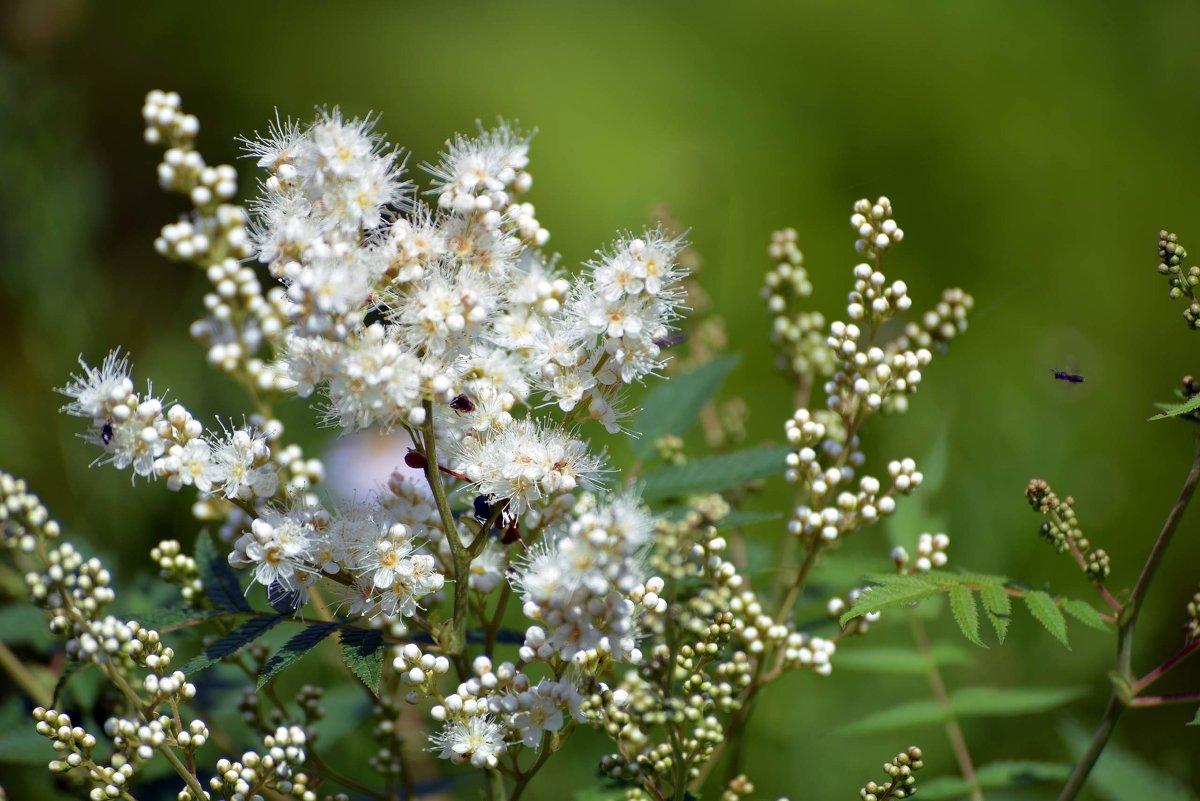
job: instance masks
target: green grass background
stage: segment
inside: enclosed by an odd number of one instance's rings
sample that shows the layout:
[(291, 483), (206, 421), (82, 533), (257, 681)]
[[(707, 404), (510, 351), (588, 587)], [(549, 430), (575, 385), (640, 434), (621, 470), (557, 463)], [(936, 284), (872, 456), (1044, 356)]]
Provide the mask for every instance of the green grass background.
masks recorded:
[[(1068, 562), (1041, 543), (1021, 488), (1035, 474), (1077, 497), (1084, 530), (1113, 556), (1115, 586), (1130, 586), (1187, 467), (1190, 431), (1182, 424), (1144, 422), (1195, 362), (1198, 335), (1187, 330), (1155, 269), (1155, 231), (1169, 226), (1200, 253), (1197, 52), (1200, 5), (1188, 2), (710, 2), (304, 3), (89, 3), (25, 0), (0, 11), (0, 467), (28, 478), (73, 536), (110, 557), (122, 583), (151, 584), (146, 549), (161, 537), (193, 538), (187, 496), (86, 466), (92, 456), (54, 396), (80, 353), (95, 361), (116, 344), (129, 348), (139, 371), (206, 414), (237, 415), (245, 408), (234, 385), (210, 373), (186, 332), (206, 283), (201, 275), (157, 258), (151, 239), (182, 207), (156, 190), (155, 154), (141, 144), (140, 102), (147, 88), (177, 89), (203, 126), (199, 145), (212, 163), (236, 158), (235, 136), (263, 128), (274, 112), (303, 116), (320, 103), (382, 115), (381, 130), (420, 161), (432, 159), (448, 135), (502, 115), (535, 127), (532, 200), (566, 264), (577, 264), (620, 229), (641, 226), (655, 203), (669, 203), (705, 260), (703, 282), (727, 321), (731, 348), (746, 355), (729, 388), (752, 406), (751, 441), (779, 440), (790, 409), (788, 386), (774, 371), (759, 294), (770, 231), (795, 225), (816, 290), (813, 305), (832, 315), (843, 306), (853, 263), (850, 205), (858, 197), (888, 194), (907, 237), (888, 262), (889, 276), (906, 280), (920, 309), (948, 285), (962, 285), (978, 299), (970, 332), (930, 368), (908, 416), (874, 422), (864, 436), (876, 459), (924, 455), (944, 433), (950, 468), (940, 493), (926, 500), (952, 536), (952, 562), (1086, 595)], [(763, 797), (851, 798), (885, 758), (913, 742), (925, 746), (930, 776), (954, 772), (952, 755), (939, 727), (866, 737), (839, 737), (837, 727), (875, 709), (928, 693), (921, 678), (883, 681), (836, 670), (828, 681), (798, 675), (781, 682), (756, 719), (748, 768)], [(1027, 618), (1017, 618), (1013, 638), (946, 676), (951, 685), (1082, 685), (1092, 692), (1067, 712), (1090, 726), (1105, 699), (1111, 644), (1104, 635), (1073, 626), (1073, 651), (1065, 652)], [(1179, 645), (1184, 603), (1200, 579), (1200, 517), (1187, 518), (1143, 617), (1140, 668), (1148, 669)], [(1127, 716), (1117, 738), (1190, 786), (1200, 781), (1200, 729), (1183, 729), (1193, 710), (1179, 707)], [(1063, 760), (1068, 755), (1052, 715), (1030, 720), (969, 721), (964, 726), (980, 761), (1020, 758)], [(533, 786), (529, 798), (563, 799), (563, 788), (588, 781), (600, 743), (582, 739)], [(790, 494), (778, 481), (753, 501), (758, 508), (785, 508)], [(861, 553), (884, 555), (888, 546), (883, 528), (865, 535)], [(1078, 370), (1087, 383), (1069, 387), (1050, 379), (1050, 368)], [(879, 627), (879, 642), (908, 642), (905, 626)], [(778, 525), (753, 533), (766, 545), (781, 537)], [(36, 768), (16, 786), (49, 786)], [(26, 770), (0, 764), (8, 783)], [(935, 636), (959, 638), (943, 619)]]

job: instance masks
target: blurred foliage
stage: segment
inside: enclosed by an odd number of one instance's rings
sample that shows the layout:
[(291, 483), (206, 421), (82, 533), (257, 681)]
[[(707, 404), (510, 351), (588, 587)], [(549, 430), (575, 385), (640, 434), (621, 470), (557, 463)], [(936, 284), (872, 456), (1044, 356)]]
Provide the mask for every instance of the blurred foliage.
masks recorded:
[[(1200, 5), (1184, 1), (956, 2), (555, 3), (139, 4), (22, 0), (0, 7), (0, 462), (31, 482), (72, 535), (110, 558), (121, 588), (150, 573), (146, 550), (163, 535), (193, 541), (187, 498), (154, 485), (131, 488), (123, 473), (87, 470), (90, 452), (76, 440), (54, 394), (81, 353), (94, 360), (119, 343), (130, 350), (141, 376), (153, 376), (196, 409), (227, 416), (243, 412), (239, 391), (207, 370), (186, 332), (202, 294), (202, 278), (156, 257), (151, 239), (181, 209), (156, 190), (153, 155), (141, 146), (139, 105), (147, 88), (177, 89), (202, 122), (201, 147), (212, 162), (237, 158), (234, 136), (262, 127), (275, 111), (304, 116), (316, 104), (340, 104), (349, 113), (381, 112), (383, 132), (412, 151), (412, 164), (433, 158), (446, 136), (502, 114), (540, 128), (533, 150), (534, 203), (568, 265), (584, 259), (618, 229), (637, 227), (662, 202), (685, 224), (706, 266), (701, 281), (726, 321), (730, 349), (744, 356), (726, 387), (749, 403), (748, 443), (778, 442), (791, 406), (785, 381), (773, 371), (758, 293), (771, 230), (797, 226), (819, 308), (829, 316), (842, 306), (854, 257), (847, 218), (856, 197), (889, 194), (908, 237), (888, 263), (890, 276), (907, 280), (918, 309), (945, 285), (962, 285), (978, 298), (970, 332), (930, 370), (908, 416), (872, 436), (880, 458), (926, 454), (944, 436), (949, 467), (941, 492), (921, 507), (953, 536), (953, 563), (1063, 588), (1078, 580), (1072, 564), (1045, 548), (1021, 492), (1030, 476), (1044, 476), (1075, 496), (1088, 535), (1113, 556), (1115, 586), (1131, 584), (1187, 466), (1189, 433), (1182, 424), (1144, 422), (1193, 364), (1196, 343), (1154, 272), (1156, 230), (1176, 229), (1185, 243), (1200, 239), (1192, 181), (1200, 172), (1195, 47)], [(844, 798), (877, 769), (880, 755), (919, 741), (931, 776), (953, 773), (953, 758), (939, 726), (868, 736), (839, 736), (834, 730), (926, 688), (920, 676), (864, 677), (850, 669), (824, 681), (797, 675), (757, 712), (749, 770), (762, 794), (793, 792), (801, 764), (808, 798)], [(1093, 692), (1071, 708), (1082, 721), (1093, 721), (1107, 692), (1108, 637), (1081, 628), (1068, 655), (1035, 627), (1020, 627), (1007, 644), (944, 671), (951, 686), (970, 675), (996, 686), (1088, 686)], [(1120, 740), (1185, 785), (1200, 782), (1200, 728), (1182, 728), (1192, 711), (1168, 708), (1125, 717)], [(1194, 511), (1152, 594), (1141, 628), (1141, 654), (1174, 652), (1200, 549)], [(963, 723), (981, 761), (1068, 759), (1054, 728), (1008, 718)], [(591, 770), (595, 744), (581, 738), (532, 785), (530, 798), (550, 798)], [(215, 670), (200, 689), (228, 711), (237, 697), (235, 678)], [(851, 544), (848, 564), (878, 568), (887, 546), (882, 530), (874, 541)], [(776, 479), (748, 505), (756, 511), (787, 508), (788, 490)], [(754, 547), (770, 547), (783, 533), (778, 521), (751, 528)], [(909, 642), (905, 628), (882, 625), (874, 645)], [(1087, 377), (1080, 386), (1054, 382), (1048, 370), (1068, 368)], [(894, 537), (911, 545), (922, 523), (910, 514)], [(946, 614), (935, 623), (939, 637), (958, 638)], [(34, 768), (29, 787), (48, 787), (47, 775)], [(351, 703), (336, 724), (352, 732)], [(147, 602), (126, 592), (122, 609)]]

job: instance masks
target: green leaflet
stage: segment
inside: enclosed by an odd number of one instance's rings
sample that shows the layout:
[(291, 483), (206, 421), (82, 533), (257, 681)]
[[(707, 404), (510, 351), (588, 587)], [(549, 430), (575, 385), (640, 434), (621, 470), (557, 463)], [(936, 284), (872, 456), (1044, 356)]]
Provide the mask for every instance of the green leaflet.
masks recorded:
[(341, 651), (344, 663), (372, 692), (378, 695), (378, 691), (384, 650), (381, 631), (355, 628), (343, 628), (340, 634)]
[(339, 622), (318, 622), (310, 625), (287, 641), (269, 660), (258, 678), (256, 689), (260, 689), (280, 672), (298, 660), (319, 644), (339, 626)]
[[(1070, 765), (1059, 763), (1028, 761), (1003, 761), (980, 766), (975, 773), (982, 789), (1001, 789), (1024, 786), (1037, 783), (1066, 781), (1071, 769)], [(920, 783), (918, 796), (925, 801), (943, 801), (962, 798), (970, 794), (970, 785), (962, 778), (954, 776), (938, 778)]]
[(162, 632), (185, 627), (211, 618), (220, 617), (223, 613), (219, 610), (203, 610), (182, 606), (176, 606), (162, 609), (131, 613), (130, 619), (136, 621), (143, 627)]
[(970, 657), (966, 650), (947, 644), (938, 644), (933, 647), (932, 659), (911, 648), (884, 646), (868, 646), (839, 649), (836, 659), (837, 670), (851, 670), (874, 673), (901, 675), (925, 675), (934, 664), (939, 667), (964, 665), (970, 663)]
[(272, 628), (287, 616), (275, 615), (253, 618), (243, 623), (228, 634), (214, 642), (203, 650), (201, 654), (192, 659), (183, 669), (184, 673), (191, 676), (210, 667), (221, 659), (236, 653)]
[(251, 611), (251, 606), (245, 597), (238, 578), (229, 565), (227, 557), (216, 549), (209, 532), (205, 529), (197, 538), (195, 546), (194, 557), (203, 582), (205, 591), (214, 604), (224, 610)]
[[(1107, 801), (1200, 801), (1195, 793), (1184, 786), (1176, 779), (1114, 741), (1110, 740), (1090, 775), (1087, 787), (1096, 796)], [(1076, 724), (1069, 724), (1063, 728), (1063, 734), (1076, 757), (1080, 756), (1086, 748), (1091, 734)]]
[(871, 577), (872, 581), (880, 579), (880, 581), (858, 597), (850, 608), (840, 617), (839, 622), (843, 626), (850, 620), (868, 613), (891, 607), (910, 604), (939, 592), (939, 585), (928, 580), (923, 575), (903, 576), (898, 574), (884, 577)]
[(979, 633), (979, 621), (978, 610), (973, 592), (965, 586), (957, 585), (950, 588), (950, 604), (953, 616), (961, 631), (968, 640), (981, 647), (986, 647)]
[(786, 469), (786, 458), (791, 449), (785, 446), (767, 446), (694, 460), (681, 466), (666, 468), (652, 472), (644, 476), (642, 494), (646, 500), (657, 500), (682, 497), (695, 494), (717, 492), (745, 484), (752, 481), (782, 474)]
[(1200, 394), (1181, 404), (1156, 404), (1162, 411), (1148, 418), (1149, 421), (1159, 420), (1174, 417), (1192, 412), (1200, 408)]
[(1041, 591), (1029, 590), (1024, 593), (1023, 598), (1027, 607), (1035, 619), (1049, 632), (1066, 647), (1069, 649), (1066, 624), (1064, 616), (1049, 594)]
[(1005, 641), (1011, 617), (1012, 607), (1011, 598), (1003, 587), (993, 586), (986, 586), (981, 589), (980, 593), (986, 614), (1001, 644)]
[(840, 729), (840, 733), (857, 735), (904, 729), (915, 726), (940, 723), (948, 719), (951, 713), (960, 718), (977, 718), (1018, 716), (1045, 712), (1083, 696), (1086, 691), (1079, 688), (1000, 688), (978, 687), (962, 689), (952, 694), (949, 708), (942, 706), (932, 699), (910, 701), (871, 714)]
[(702, 409), (717, 392), (730, 372), (740, 361), (740, 356), (726, 355), (712, 360), (692, 370), (658, 383), (643, 399), (642, 408), (631, 427), (640, 435), (633, 445), (634, 454), (640, 459), (646, 460), (655, 456), (657, 440), (666, 435), (682, 435), (690, 429)]
[(1097, 630), (1105, 632), (1110, 631), (1110, 626), (1096, 609), (1088, 603), (1080, 600), (1072, 599), (1061, 599), (1060, 604), (1062, 610), (1081, 623)]

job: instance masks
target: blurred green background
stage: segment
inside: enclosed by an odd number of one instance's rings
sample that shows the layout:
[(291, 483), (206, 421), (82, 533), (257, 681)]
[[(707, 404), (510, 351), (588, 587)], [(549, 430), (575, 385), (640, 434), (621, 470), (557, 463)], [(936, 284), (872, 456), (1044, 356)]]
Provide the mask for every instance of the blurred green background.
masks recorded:
[[(771, 230), (796, 226), (820, 309), (831, 315), (843, 307), (855, 258), (848, 218), (855, 198), (888, 194), (907, 237), (887, 263), (889, 277), (906, 279), (918, 309), (933, 303), (943, 286), (962, 285), (978, 300), (970, 332), (931, 367), (907, 417), (876, 420), (864, 436), (877, 459), (925, 455), (944, 431), (950, 468), (940, 493), (925, 500), (952, 536), (951, 564), (1010, 575), (1089, 598), (1071, 563), (1043, 544), (1021, 490), (1033, 475), (1076, 497), (1084, 531), (1113, 557), (1115, 586), (1130, 586), (1187, 469), (1191, 433), (1184, 424), (1144, 420), (1195, 365), (1196, 343), (1154, 269), (1156, 231), (1168, 226), (1187, 244), (1200, 242), (1194, 179), (1200, 172), (1196, 34), (1200, 34), (1200, 5), (1193, 2), (990, 2), (504, 3), (138, 4), (27, 0), (0, 7), (0, 467), (28, 479), (73, 536), (110, 557), (123, 585), (152, 583), (147, 548), (165, 535), (192, 541), (187, 496), (154, 484), (131, 487), (126, 474), (86, 467), (92, 456), (54, 396), (80, 353), (95, 361), (116, 344), (130, 351), (139, 372), (210, 415), (241, 415), (240, 391), (206, 369), (187, 333), (205, 285), (202, 275), (156, 257), (150, 242), (182, 207), (155, 187), (156, 155), (141, 144), (140, 103), (148, 88), (176, 89), (203, 126), (199, 146), (211, 163), (237, 158), (235, 137), (264, 127), (275, 111), (303, 117), (318, 103), (383, 114), (380, 129), (420, 161), (432, 159), (448, 135), (502, 115), (539, 129), (533, 148), (534, 201), (554, 249), (575, 265), (620, 229), (641, 226), (656, 203), (669, 204), (705, 260), (702, 282), (727, 322), (731, 349), (747, 357), (728, 387), (751, 406), (750, 441), (778, 440), (791, 409), (787, 384), (774, 370), (759, 293)], [(885, 758), (913, 742), (925, 747), (930, 776), (955, 772), (940, 726), (871, 737), (840, 737), (837, 727), (879, 707), (928, 694), (924, 678), (886, 680), (837, 670), (829, 680), (793, 675), (776, 687), (756, 718), (748, 768), (763, 797), (851, 798)], [(1026, 618), (1017, 618), (1009, 644), (980, 653), (971, 667), (946, 671), (949, 684), (1084, 686), (1092, 692), (1062, 715), (965, 723), (978, 760), (1068, 758), (1057, 725), (1067, 716), (1092, 726), (1107, 693), (1110, 639), (1074, 625), (1069, 653)], [(1138, 667), (1147, 670), (1179, 646), (1184, 605), (1200, 579), (1200, 511), (1191, 513), (1141, 623)], [(1191, 787), (1200, 782), (1200, 728), (1183, 728), (1195, 710), (1170, 706), (1125, 717), (1116, 739)], [(588, 781), (600, 744), (580, 739), (533, 784), (530, 798), (563, 799), (563, 787)], [(15, 766), (0, 764), (9, 786), (49, 786), (39, 768), (22, 781)], [(778, 480), (754, 504), (784, 509), (789, 493)], [(1051, 380), (1051, 368), (1082, 372), (1087, 383), (1070, 386)], [(875, 631), (881, 642), (908, 643), (906, 626)], [(888, 538), (880, 529), (862, 552), (885, 556)], [(1185, 676), (1164, 690), (1197, 689), (1200, 669)], [(935, 636), (958, 641), (952, 625), (941, 619)], [(766, 525), (753, 532), (764, 543), (782, 534)], [(320, 440), (293, 427), (311, 450)]]

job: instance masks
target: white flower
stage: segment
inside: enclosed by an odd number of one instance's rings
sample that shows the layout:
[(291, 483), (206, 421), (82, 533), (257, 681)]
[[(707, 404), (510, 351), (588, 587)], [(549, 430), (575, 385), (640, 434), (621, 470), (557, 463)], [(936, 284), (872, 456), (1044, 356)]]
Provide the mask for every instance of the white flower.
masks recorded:
[(57, 391), (72, 399), (62, 410), (69, 414), (91, 420), (97, 420), (113, 416), (114, 408), (121, 405), (133, 394), (133, 385), (130, 375), (130, 366), (127, 357), (114, 350), (108, 354), (99, 367), (91, 367), (80, 356), (79, 363), (84, 372), (72, 375), (67, 385)]
[(458, 449), (456, 463), (481, 494), (508, 501), (510, 512), (517, 517), (534, 503), (561, 493), (570, 492), (580, 485), (594, 486), (601, 467), (601, 459), (589, 453), (585, 442), (572, 437), (564, 430), (524, 417), (488, 438), (471, 438), (463, 442)]
[(270, 451), (263, 432), (238, 429), (225, 434), (225, 438), (212, 447), (210, 480), (226, 498), (247, 500), (272, 497), (278, 489), (278, 477), (276, 468), (270, 461)]
[(530, 697), (526, 702), (530, 705), (513, 716), (513, 725), (520, 732), (522, 744), (532, 749), (538, 747), (545, 732), (557, 732), (562, 728), (564, 721), (563, 710), (551, 698), (542, 694), (542, 688), (540, 685), (537, 689), (526, 694)]
[(459, 765), (469, 761), (473, 766), (480, 768), (494, 768), (498, 763), (498, 756), (506, 751), (503, 727), (488, 715), (470, 717), (468, 720), (450, 722), (439, 732), (429, 737), (434, 746), (431, 750), (438, 752), (438, 756)]

